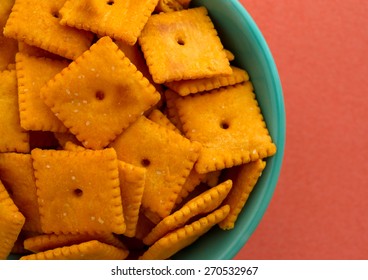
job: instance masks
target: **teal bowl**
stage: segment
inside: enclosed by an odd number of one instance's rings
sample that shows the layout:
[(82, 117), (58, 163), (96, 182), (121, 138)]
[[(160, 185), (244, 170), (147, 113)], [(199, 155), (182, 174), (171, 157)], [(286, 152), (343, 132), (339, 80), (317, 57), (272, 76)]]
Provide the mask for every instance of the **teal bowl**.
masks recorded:
[(234, 230), (224, 231), (216, 227), (200, 238), (195, 243), (176, 254), (172, 259), (211, 260), (225, 260), (232, 259), (246, 243), (260, 222), (272, 198), (280, 173), (284, 152), (286, 122), (283, 95), (279, 75), (274, 60), (267, 44), (261, 32), (250, 15), (238, 0), (192, 0), (193, 6), (205, 6), (208, 10), (224, 46), (235, 54), (235, 65), (241, 67), (247, 71), (254, 86), (255, 93), (271, 136), (277, 147), (277, 154), (267, 159), (267, 165), (260, 179), (252, 192), (237, 221)]
[[(246, 243), (256, 228), (263, 216), (271, 200), (279, 177), (284, 152), (285, 138), (285, 113), (282, 89), (277, 69), (270, 51), (262, 34), (253, 20), (241, 3), (236, 0), (192, 0), (194, 6), (206, 6), (225, 47), (233, 52), (236, 58), (234, 64), (246, 70), (249, 74), (255, 90), (256, 96), (267, 124), (268, 129), (273, 140), (277, 147), (277, 154), (267, 159), (267, 165), (261, 177), (250, 196), (237, 221), (234, 230), (224, 231), (215, 227), (190, 246), (177, 253), (173, 258), (179, 260), (225, 260), (232, 259)], [(16, 259), (20, 256), (12, 255), (8, 259)]]

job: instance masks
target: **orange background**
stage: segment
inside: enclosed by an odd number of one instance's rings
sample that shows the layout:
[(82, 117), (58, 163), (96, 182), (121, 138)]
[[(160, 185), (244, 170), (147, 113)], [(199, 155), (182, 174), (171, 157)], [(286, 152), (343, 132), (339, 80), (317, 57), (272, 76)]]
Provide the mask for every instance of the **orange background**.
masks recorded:
[(368, 62), (368, 1), (362, 0), (261, 0), (240, 0), (258, 25), (267, 41), (278, 68), (283, 88), (286, 110), (287, 126), (285, 155), (280, 177), (274, 196), (259, 226), (241, 251), (237, 254), (236, 259), (368, 259)]

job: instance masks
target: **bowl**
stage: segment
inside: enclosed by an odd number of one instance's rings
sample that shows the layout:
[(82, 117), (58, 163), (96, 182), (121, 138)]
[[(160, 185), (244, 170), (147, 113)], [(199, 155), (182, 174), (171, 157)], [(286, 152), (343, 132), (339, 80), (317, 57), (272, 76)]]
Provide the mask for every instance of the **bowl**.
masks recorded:
[(249, 74), (254, 87), (255, 93), (271, 136), (277, 147), (277, 151), (275, 155), (267, 159), (267, 165), (236, 222), (234, 229), (225, 231), (215, 227), (190, 246), (175, 254), (172, 259), (203, 260), (225, 260), (232, 259), (246, 243), (260, 222), (272, 198), (280, 173), (284, 153), (286, 121), (282, 88), (276, 65), (268, 46), (261, 32), (250, 15), (240, 2), (236, 0), (192, 0), (193, 6), (205, 6), (218, 32), (224, 47), (234, 53), (235, 57), (233, 64), (245, 69)]
[[(232, 259), (247, 242), (261, 220), (271, 200), (279, 177), (284, 152), (285, 138), (285, 115), (282, 89), (277, 69), (270, 51), (265, 40), (253, 19), (238, 0), (192, 0), (193, 6), (205, 6), (208, 10), (224, 46), (235, 54), (235, 61), (231, 63), (247, 71), (253, 84), (258, 102), (260, 106), (270, 134), (277, 147), (277, 151), (275, 155), (267, 159), (267, 165), (236, 222), (235, 229), (225, 231), (215, 227), (191, 245), (174, 255), (171, 259), (184, 260), (225, 260)], [(19, 259), (18, 255), (9, 255), (9, 259)]]

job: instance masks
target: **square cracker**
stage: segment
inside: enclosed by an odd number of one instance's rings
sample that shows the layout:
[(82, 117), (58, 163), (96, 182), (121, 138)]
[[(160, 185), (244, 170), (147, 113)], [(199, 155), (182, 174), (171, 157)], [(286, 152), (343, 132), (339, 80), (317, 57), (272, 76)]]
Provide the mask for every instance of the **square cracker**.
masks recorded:
[(7, 69), (8, 65), (15, 62), (15, 55), (18, 50), (18, 44), (16, 40), (9, 38), (4, 37), (3, 33), (2, 31), (5, 25), (14, 3), (14, 0), (4, 0), (0, 1), (0, 51), (0, 71)]
[(177, 80), (207, 78), (216, 75), (222, 75), (231, 74), (231, 69), (222, 44), (218, 36), (213, 24), (204, 7), (199, 7), (186, 10), (156, 14), (151, 16), (141, 34), (139, 41), (153, 79), (157, 83), (163, 83)]
[(125, 131), (120, 135), (116, 139), (111, 145), (116, 151), (119, 159), (134, 165), (147, 168), (146, 177), (145, 188), (142, 200), (142, 206), (149, 211), (155, 213), (161, 218), (167, 216), (173, 208), (178, 195), (198, 156), (200, 148), (198, 143), (192, 142), (178, 133), (157, 124), (142, 116)]
[(36, 179), (37, 192), (42, 229), (46, 233), (81, 233), (112, 232), (120, 234), (125, 233), (125, 226), (119, 184), (118, 163), (114, 149), (73, 151), (55, 150), (46, 150), (34, 149), (31, 154), (33, 161), (34, 172)]
[(16, 71), (14, 70), (9, 71), (5, 70), (5, 71), (0, 72), (0, 126), (2, 130), (0, 140), (0, 152), (21, 152), (25, 153), (29, 152), (29, 133), (22, 128), (21, 129), (19, 114), (18, 102), (17, 83)]
[(19, 235), (24, 224), (25, 220), (24, 216), (19, 211), (17, 207), (9, 196), (9, 195), (1, 181), (0, 182), (0, 260), (6, 259), (10, 253)]
[(219, 223), (220, 228), (228, 230), (234, 228), (237, 219), (240, 213), (247, 201), (250, 194), (254, 188), (266, 165), (265, 161), (260, 159), (238, 166), (225, 170), (225, 174), (224, 177), (233, 180), (233, 187), (228, 195), (222, 203), (230, 205), (230, 211), (228, 216), (224, 220)]
[(27, 255), (20, 258), (22, 260), (121, 260), (126, 258), (129, 254), (128, 250), (109, 245), (96, 240), (89, 241), (74, 245), (61, 247), (34, 254)]
[(180, 98), (176, 100), (176, 105), (185, 135), (193, 141), (197, 141), (201, 143), (203, 147), (195, 167), (199, 173), (204, 173), (212, 171), (219, 170), (248, 162), (260, 158), (264, 158), (273, 155), (276, 151), (276, 147), (270, 136), (251, 86), (249, 83), (245, 83), (219, 89), (203, 94), (199, 94)]
[(54, 60), (41, 57), (30, 56), (24, 53), (19, 52), (16, 56), (16, 66), (18, 82), (19, 107), (20, 115), (20, 122), (22, 127), (27, 130), (60, 132), (66, 132), (67, 128), (63, 124), (54, 114), (48, 106), (43, 101), (40, 96), (40, 89), (52, 78), (69, 64), (67, 61)]
[(200, 237), (210, 230), (214, 226), (223, 220), (228, 214), (230, 209), (229, 205), (225, 205), (215, 210), (206, 216), (199, 219), (189, 224), (170, 232), (161, 238), (148, 248), (144, 253), (139, 259), (142, 260), (164, 260), (169, 258), (182, 249), (192, 244)]
[(184, 96), (191, 94), (194, 94), (199, 92), (208, 91), (218, 88), (226, 86), (233, 85), (244, 82), (249, 80), (249, 76), (247, 72), (240, 68), (231, 65), (232, 71), (232, 75), (222, 75), (216, 76), (209, 78), (197, 79), (187, 80), (183, 80), (166, 83), (165, 85), (179, 94), (179, 95)]
[(69, 246), (76, 244), (93, 240), (97, 240), (103, 243), (111, 245), (119, 248), (126, 249), (125, 245), (122, 243), (118, 237), (111, 233), (95, 234), (90, 234), (86, 233), (87, 234), (43, 234), (29, 237), (24, 239), (24, 247), (25, 249), (35, 253), (53, 249), (60, 247)]
[(4, 29), (4, 36), (9, 37), (43, 49), (69, 59), (74, 59), (90, 47), (94, 34), (66, 26), (62, 26), (59, 22), (59, 16), (58, 12), (66, 0), (16, 0), (11, 13)]
[(61, 18), (60, 23), (66, 25), (93, 32), (101, 36), (109, 36), (115, 39), (121, 40), (131, 45), (134, 45), (149, 17), (154, 10), (158, 0), (103, 0), (105, 1), (97, 0), (67, 0), (60, 11)]
[(232, 187), (232, 180), (228, 180), (198, 195), (183, 205), (182, 207), (159, 222), (143, 240), (144, 244), (151, 245), (166, 234), (174, 230), (183, 226), (191, 219), (200, 215), (204, 215), (216, 209), (221, 204), (228, 194)]
[(118, 47), (109, 37), (103, 37), (81, 56), (46, 84), (41, 90), (41, 97), (45, 102), (64, 124), (86, 148), (99, 149), (104, 147), (147, 110), (159, 101), (161, 97), (152, 84), (143, 76)]
[(0, 178), (15, 204), (19, 209), (25, 218), (24, 230), (35, 232), (42, 232), (36, 190), (35, 178), (33, 172), (32, 160), (30, 154), (12, 153), (0, 153)]
[(126, 225), (126, 230), (124, 235), (130, 237), (134, 237), (136, 232), (137, 225), (139, 217), (140, 208), (145, 187), (146, 169), (142, 167), (132, 165), (122, 161), (119, 161), (118, 165), (119, 169), (120, 186), (123, 206), (124, 218)]

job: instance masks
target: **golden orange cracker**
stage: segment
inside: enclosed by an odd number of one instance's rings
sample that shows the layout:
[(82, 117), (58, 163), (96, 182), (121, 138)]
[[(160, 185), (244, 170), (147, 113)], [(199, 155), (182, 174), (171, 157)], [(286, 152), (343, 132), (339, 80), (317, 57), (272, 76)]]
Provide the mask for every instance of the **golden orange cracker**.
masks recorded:
[(212, 227), (220, 222), (228, 215), (230, 208), (228, 205), (224, 205), (206, 216), (188, 225), (186, 225), (169, 233), (157, 241), (147, 249), (143, 255), (138, 259), (143, 260), (162, 260), (167, 259), (171, 257), (176, 253), (182, 249), (192, 244), (200, 237), (210, 230)]
[(135, 120), (148, 109), (158, 102), (160, 95), (149, 82), (123, 54), (109, 37), (103, 37), (86, 52), (51, 80), (41, 90), (41, 96), (45, 102), (70, 131), (86, 148), (99, 149), (103, 148)]
[(153, 79), (157, 83), (163, 83), (185, 79), (193, 79), (206, 78), (221, 74), (226, 75), (232, 72), (222, 44), (219, 38), (205, 7), (200, 7), (175, 12), (155, 14), (150, 17), (139, 38), (139, 41)]
[(137, 68), (143, 75), (145, 77), (149, 80), (151, 84), (155, 87), (158, 92), (163, 93), (163, 86), (154, 82), (150, 73), (142, 52), (141, 51), (139, 46), (137, 42), (135, 45), (129, 45), (119, 40), (116, 40), (115, 42), (119, 48), (125, 55)]
[(183, 206), (179, 209), (170, 215), (161, 220), (143, 240), (144, 244), (150, 245), (152, 244), (169, 232), (174, 230), (183, 226), (192, 218), (198, 215), (205, 214), (214, 210), (220, 205), (230, 191), (232, 187), (232, 180), (228, 180), (208, 190), (197, 196), (188, 202)]
[(0, 2), (0, 31), (1, 29), (0, 36), (0, 71), (7, 69), (8, 65), (14, 63), (15, 61), (15, 55), (18, 50), (18, 48), (17, 41), (13, 39), (4, 37), (3, 33), (3, 29), (5, 25), (14, 3), (14, 0), (3, 0), (1, 1)]
[(129, 252), (125, 249), (117, 248), (113, 246), (100, 242), (96, 240), (89, 241), (74, 245), (61, 247), (54, 249), (41, 252), (24, 256), (19, 259), (23, 260), (123, 260), (128, 256)]
[(24, 42), (20, 41), (18, 41), (18, 48), (19, 52), (26, 54), (30, 56), (41, 57), (43, 57), (55, 60), (62, 60), (65, 59), (55, 54), (49, 52), (45, 50), (35, 46), (32, 46)]
[(183, 132), (182, 124), (179, 117), (175, 103), (177, 102), (175, 101), (181, 97), (175, 92), (169, 89), (164, 92), (164, 94), (166, 102), (166, 115), (169, 120), (174, 124), (181, 133)]
[(224, 50), (225, 52), (227, 57), (230, 62), (234, 61), (235, 57), (235, 56), (230, 50), (226, 49)]
[(139, 217), (139, 213), (143, 195), (145, 187), (146, 169), (142, 167), (135, 166), (121, 161), (120, 160), (118, 164), (119, 170), (120, 186), (123, 206), (124, 218), (126, 225), (126, 230), (124, 235), (130, 237), (135, 237), (136, 229)]
[(175, 132), (157, 124), (142, 116), (125, 131), (120, 135), (116, 139), (111, 145), (116, 151), (119, 159), (128, 163), (147, 168), (145, 189), (142, 200), (142, 206), (155, 213), (162, 218), (168, 215), (174, 206), (177, 197), (199, 154), (200, 146), (198, 143), (192, 142)]
[(30, 45), (35, 46), (50, 52), (69, 59), (75, 59), (90, 47), (91, 42), (93, 38), (93, 34), (88, 32), (79, 30), (66, 26), (62, 26), (59, 22), (59, 16), (58, 12), (66, 0), (16, 0), (11, 13), (4, 29), (4, 36), (12, 38), (24, 42)]
[(63, 124), (43, 101), (40, 96), (40, 90), (46, 83), (69, 64), (67, 61), (53, 60), (47, 58), (31, 56), (20, 52), (16, 56), (16, 64), (18, 83), (19, 109), (20, 113), (20, 122), (22, 127), (26, 130), (48, 131), (57, 132), (66, 132), (67, 128)]
[(176, 200), (175, 204), (176, 206), (180, 204), (201, 182), (205, 178), (206, 174), (201, 174), (199, 173), (193, 168), (187, 178)]
[(199, 92), (208, 91), (222, 87), (226, 86), (233, 85), (244, 82), (249, 80), (249, 76), (247, 72), (240, 68), (231, 65), (232, 71), (232, 75), (223, 75), (215, 76), (210, 78), (196, 79), (176, 81), (167, 83), (165, 85), (179, 94), (179, 95), (184, 96), (191, 94), (194, 94)]
[(67, 0), (60, 11), (61, 18), (60, 23), (66, 25), (93, 32), (101, 36), (109, 36), (113, 38), (121, 40), (131, 45), (134, 45), (149, 17), (154, 10), (158, 0), (123, 0), (101, 1), (81, 0), (77, 1), (71, 0)]
[(54, 249), (60, 247), (69, 246), (93, 240), (97, 240), (103, 243), (108, 244), (114, 246), (118, 248), (126, 249), (123, 243), (116, 237), (112, 233), (96, 234), (90, 234), (87, 233), (83, 234), (43, 234), (26, 238), (24, 241), (24, 248), (32, 252), (36, 253)]
[(168, 119), (166, 115), (159, 110), (158, 109), (154, 109), (147, 117), (147, 118), (156, 123), (174, 131), (178, 133), (181, 133), (177, 127)]
[(82, 151), (48, 150), (35, 149), (31, 152), (36, 180), (37, 192), (42, 229), (46, 233), (85, 233), (112, 232), (120, 234), (125, 233), (125, 228), (119, 183), (118, 163), (115, 151), (111, 148), (97, 151), (86, 149)]
[(82, 151), (86, 149), (86, 148), (71, 141), (67, 141), (64, 146), (64, 150), (73, 151)]
[(2, 130), (0, 140), (0, 152), (21, 152), (25, 153), (29, 152), (29, 133), (21, 128), (20, 124), (18, 103), (17, 84), (16, 71), (14, 70), (9, 71), (5, 70), (0, 72), (0, 126)]
[(243, 165), (234, 167), (226, 171), (225, 177), (233, 180), (233, 187), (228, 195), (225, 199), (223, 203), (230, 205), (230, 210), (229, 214), (223, 221), (219, 223), (220, 228), (228, 230), (234, 228), (237, 219), (240, 213), (247, 201), (249, 196), (256, 184), (264, 169), (267, 163), (261, 159), (247, 163)]
[(13, 247), (24, 224), (25, 220), (24, 216), (22, 214), (9, 196), (9, 195), (1, 181), (0, 182), (0, 260), (6, 259), (10, 253)]
[(24, 230), (35, 232), (42, 232), (36, 190), (35, 180), (33, 172), (31, 154), (11, 153), (0, 153), (0, 178), (10, 195), (15, 204), (24, 216), (25, 218)]
[[(185, 182), (176, 200), (175, 205), (175, 206), (179, 205), (188, 194), (193, 191), (196, 186), (202, 181), (200, 180), (204, 180), (206, 176), (206, 174), (200, 174), (193, 169), (192, 169)], [(148, 115), (148, 119), (149, 119), (163, 126), (176, 132), (181, 134), (181, 133), (177, 127), (159, 110), (155, 109)]]
[(159, 0), (157, 5), (155, 9), (156, 12), (169, 12), (182, 10), (188, 8), (191, 1), (192, 0)]
[(251, 86), (242, 83), (237, 85), (215, 90), (208, 93), (177, 99), (176, 105), (185, 135), (193, 141), (197, 141), (203, 145), (199, 158), (195, 166), (196, 170), (200, 173), (204, 173), (227, 168), (261, 158), (272, 156), (276, 151), (276, 147), (270, 136)]

